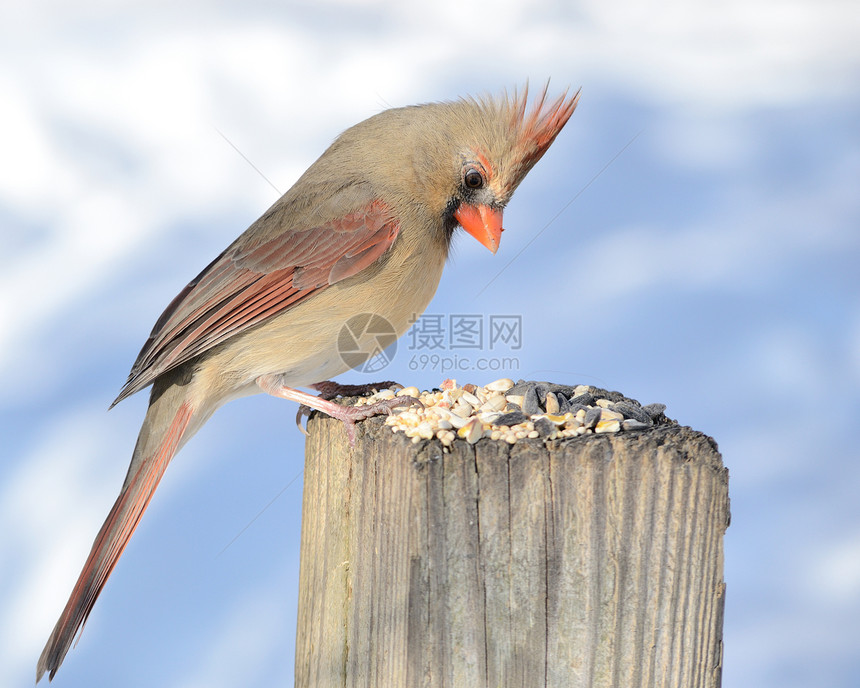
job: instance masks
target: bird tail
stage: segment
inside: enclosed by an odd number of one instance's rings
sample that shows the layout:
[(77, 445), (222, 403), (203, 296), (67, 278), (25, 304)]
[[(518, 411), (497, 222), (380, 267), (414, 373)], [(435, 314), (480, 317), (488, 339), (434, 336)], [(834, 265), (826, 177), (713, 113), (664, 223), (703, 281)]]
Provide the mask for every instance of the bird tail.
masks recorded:
[[(68, 601), (38, 661), (36, 676), (37, 683), (47, 671), (52, 680), (77, 634), (83, 627), (104, 585), (137, 526), (170, 460), (204, 420), (191, 404), (185, 386), (157, 380), (153, 388), (150, 404), (139, 435), (127, 476), (117, 499), (99, 532)], [(195, 428), (189, 428), (193, 418)]]

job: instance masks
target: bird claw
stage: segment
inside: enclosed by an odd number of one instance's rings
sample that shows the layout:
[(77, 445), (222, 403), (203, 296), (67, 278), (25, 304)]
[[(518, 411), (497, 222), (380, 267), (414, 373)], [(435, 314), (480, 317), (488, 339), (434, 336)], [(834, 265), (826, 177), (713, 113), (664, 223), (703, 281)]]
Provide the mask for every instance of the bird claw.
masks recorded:
[(355, 446), (356, 430), (356, 422), (381, 414), (390, 415), (395, 408), (403, 406), (420, 405), (423, 409), (424, 405), (419, 399), (409, 396), (402, 396), (377, 402), (373, 404), (364, 406), (341, 406), (337, 411), (324, 411), (330, 416), (343, 422), (351, 448)]
[[(417, 398), (409, 396), (394, 397), (363, 406), (344, 406), (324, 397), (332, 394), (339, 395), (345, 391), (355, 392), (359, 386), (344, 386), (328, 381), (311, 386), (321, 393), (318, 397), (286, 386), (279, 375), (265, 375), (258, 378), (256, 382), (264, 392), (279, 397), (298, 401), (300, 405), (296, 415), (296, 425), (303, 434), (309, 436), (308, 432), (302, 425), (301, 420), (302, 416), (310, 416), (311, 410), (315, 409), (343, 422), (351, 447), (355, 446), (356, 431), (355, 422), (383, 413), (390, 415), (393, 409), (398, 407), (416, 405), (424, 407), (423, 403)], [(397, 383), (385, 383), (392, 387)]]
[(351, 407), (353, 408), (360, 409), (361, 415), (356, 414), (355, 420), (362, 420), (383, 413), (387, 415), (391, 415), (394, 409), (399, 407), (417, 405), (424, 409), (424, 405), (419, 399), (409, 396), (402, 396), (380, 401), (373, 404), (362, 407)]
[(309, 433), (302, 424), (301, 420), (303, 416), (310, 416), (311, 408), (304, 404), (300, 404), (296, 416), (295, 421), (298, 428), (305, 436), (310, 437)]

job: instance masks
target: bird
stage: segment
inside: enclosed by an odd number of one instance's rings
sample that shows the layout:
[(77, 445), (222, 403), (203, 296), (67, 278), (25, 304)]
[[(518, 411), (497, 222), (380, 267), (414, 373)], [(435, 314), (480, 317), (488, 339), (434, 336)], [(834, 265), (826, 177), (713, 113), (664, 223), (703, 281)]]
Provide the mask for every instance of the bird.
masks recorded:
[(354, 442), (354, 423), (372, 413), (382, 413), (403, 402), (400, 397), (366, 407), (350, 407), (300, 389), (331, 390), (329, 379), (349, 369), (338, 351), (338, 332), (356, 314), (373, 313), (388, 321), (399, 337), (428, 305), (440, 281), (454, 235), (460, 227), (495, 255), (501, 239), (503, 212), (518, 185), (548, 149), (575, 111), (580, 92), (548, 98), (548, 83), (530, 103), (528, 89), (384, 110), (342, 132), (283, 196), (179, 292), (157, 320), (113, 405), (151, 385), (149, 404), (120, 493), (98, 533), (68, 601), (38, 660), (36, 682), (46, 673), (52, 681), (144, 513), (171, 459), (221, 405), (236, 398), (261, 392), (294, 401), (342, 420), (350, 442)]

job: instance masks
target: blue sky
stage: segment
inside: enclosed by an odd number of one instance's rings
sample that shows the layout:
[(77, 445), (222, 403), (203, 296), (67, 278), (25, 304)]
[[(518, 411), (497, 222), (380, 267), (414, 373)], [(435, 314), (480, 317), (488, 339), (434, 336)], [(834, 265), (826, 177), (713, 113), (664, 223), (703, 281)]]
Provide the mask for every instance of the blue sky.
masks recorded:
[[(503, 242), (496, 257), (463, 235), (428, 313), (521, 314), (523, 345), (506, 371), (458, 373), (458, 380), (482, 383), (503, 375), (599, 385), (667, 406), (669, 415), (716, 438), (730, 472), (733, 522), (726, 536), (725, 687), (856, 686), (860, 680), (860, 457), (856, 440), (860, 402), (860, 13), (848, 2), (600, 3), (523, 2), (433, 3), (433, 8), (392, 1), (275, 3), (6, 2), (0, 16), (0, 436), (0, 685), (29, 685), (35, 662), (124, 476), (147, 400), (141, 393), (106, 413), (152, 324), (177, 291), (279, 196), (222, 135), (283, 192), (341, 130), (387, 107), (500, 90), (552, 77), (552, 89), (583, 86), (581, 104), (561, 136), (521, 186), (506, 212)], [(56, 681), (57, 686), (291, 686), (304, 441), (293, 425), (294, 404), (257, 395), (221, 409), (176, 459)], [(437, 369), (410, 370), (411, 353), (404, 338), (385, 376), (429, 388), (448, 375)], [(342, 381), (368, 381), (355, 371)]]

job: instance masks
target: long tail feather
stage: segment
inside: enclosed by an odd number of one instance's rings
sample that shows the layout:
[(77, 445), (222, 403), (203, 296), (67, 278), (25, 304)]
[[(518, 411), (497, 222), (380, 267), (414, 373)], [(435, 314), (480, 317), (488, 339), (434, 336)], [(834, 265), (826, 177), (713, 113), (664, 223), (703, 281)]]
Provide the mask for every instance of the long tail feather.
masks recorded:
[(47, 671), (49, 680), (53, 679), (75, 637), (83, 627), (102, 589), (145, 511), (168, 464), (181, 445), (195, 410), (177, 385), (162, 387), (156, 384), (123, 488), (95, 540), (91, 551), (68, 601), (38, 661), (36, 679), (37, 683)]

